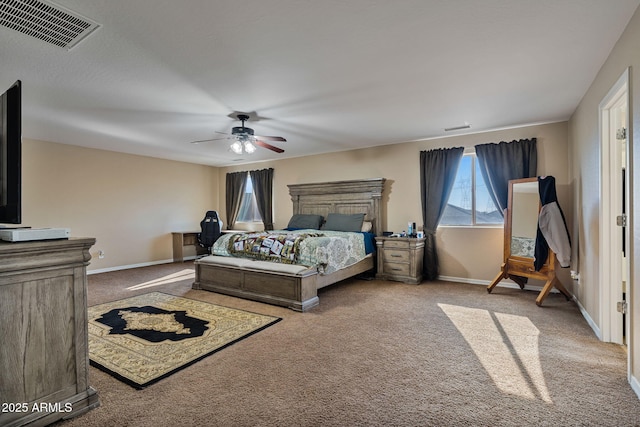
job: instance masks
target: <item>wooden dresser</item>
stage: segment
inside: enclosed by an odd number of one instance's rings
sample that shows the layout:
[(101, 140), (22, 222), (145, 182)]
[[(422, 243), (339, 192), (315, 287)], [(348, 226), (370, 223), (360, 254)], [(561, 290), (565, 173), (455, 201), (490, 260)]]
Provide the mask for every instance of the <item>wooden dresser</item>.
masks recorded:
[(98, 394), (88, 383), (89, 359), (88, 351), (87, 288), (86, 268), (91, 257), (88, 249), (96, 242), (94, 238), (75, 238), (77, 239), (10, 243), (0, 241), (0, 404), (4, 405), (0, 414), (0, 426), (42, 426), (50, 424), (58, 420), (74, 416), (99, 406)]
[(399, 281), (411, 284), (419, 284), (422, 280), (422, 275), (425, 238), (380, 237), (376, 237), (377, 253), (377, 271), (376, 278)]

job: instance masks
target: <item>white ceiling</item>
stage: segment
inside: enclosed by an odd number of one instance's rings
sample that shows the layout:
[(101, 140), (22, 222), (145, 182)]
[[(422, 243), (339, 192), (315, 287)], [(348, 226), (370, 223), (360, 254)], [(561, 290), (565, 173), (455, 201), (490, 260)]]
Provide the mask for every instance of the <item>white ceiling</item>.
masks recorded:
[[(374, 146), (451, 135), (443, 129), (469, 123), (472, 129), (456, 132), (476, 132), (505, 127), (568, 120), (639, 4), (638, 0), (273, 0), (56, 0), (56, 3), (99, 23), (102, 27), (69, 51), (0, 26), (0, 87), (4, 90), (19, 78), (23, 85), (23, 137), (217, 166)], [(258, 120), (247, 123), (258, 134), (284, 136), (288, 142), (272, 143), (286, 150), (282, 155), (260, 148), (251, 156), (229, 153), (226, 141), (195, 145), (189, 141), (211, 138), (240, 124), (232, 118), (234, 112), (257, 112)]]

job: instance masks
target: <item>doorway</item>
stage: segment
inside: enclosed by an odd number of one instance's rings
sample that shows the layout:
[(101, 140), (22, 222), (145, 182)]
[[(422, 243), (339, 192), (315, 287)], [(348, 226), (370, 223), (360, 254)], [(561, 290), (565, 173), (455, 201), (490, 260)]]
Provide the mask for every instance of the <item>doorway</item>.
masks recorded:
[(627, 68), (600, 104), (601, 158), (600, 219), (600, 258), (601, 262), (600, 273), (600, 331), (602, 340), (627, 346), (630, 335), (628, 310), (629, 268), (628, 258), (629, 230), (626, 219), (630, 217), (629, 184), (628, 109), (628, 87), (629, 71)]

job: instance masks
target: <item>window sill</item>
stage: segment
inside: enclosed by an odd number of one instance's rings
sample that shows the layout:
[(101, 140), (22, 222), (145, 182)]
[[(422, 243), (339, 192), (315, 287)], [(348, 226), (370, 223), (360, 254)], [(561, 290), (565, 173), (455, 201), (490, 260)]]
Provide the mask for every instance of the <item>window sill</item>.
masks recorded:
[(480, 225), (440, 225), (439, 224), (438, 229), (442, 228), (445, 229), (466, 229), (464, 230), (473, 229), (498, 229), (503, 230), (504, 228), (504, 224), (482, 224)]
[(264, 230), (264, 226), (263, 222), (244, 222), (236, 221), (235, 225), (234, 226), (233, 231), (262, 231)]

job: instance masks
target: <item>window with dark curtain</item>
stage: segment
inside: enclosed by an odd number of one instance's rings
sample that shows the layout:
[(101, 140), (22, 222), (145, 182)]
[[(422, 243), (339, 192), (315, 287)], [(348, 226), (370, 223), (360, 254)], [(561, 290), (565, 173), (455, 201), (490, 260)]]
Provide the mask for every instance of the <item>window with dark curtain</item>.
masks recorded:
[(492, 143), (476, 145), (475, 147), (479, 168), (488, 189), (491, 197), (503, 217), (508, 201), (508, 181), (514, 179), (528, 178), (537, 176), (537, 142), (536, 138), (508, 142)]
[(245, 188), (241, 202), (236, 224), (240, 222), (250, 222), (248, 223), (258, 222), (262, 223), (262, 217), (259, 210), (251, 177), (247, 171), (247, 176)]

